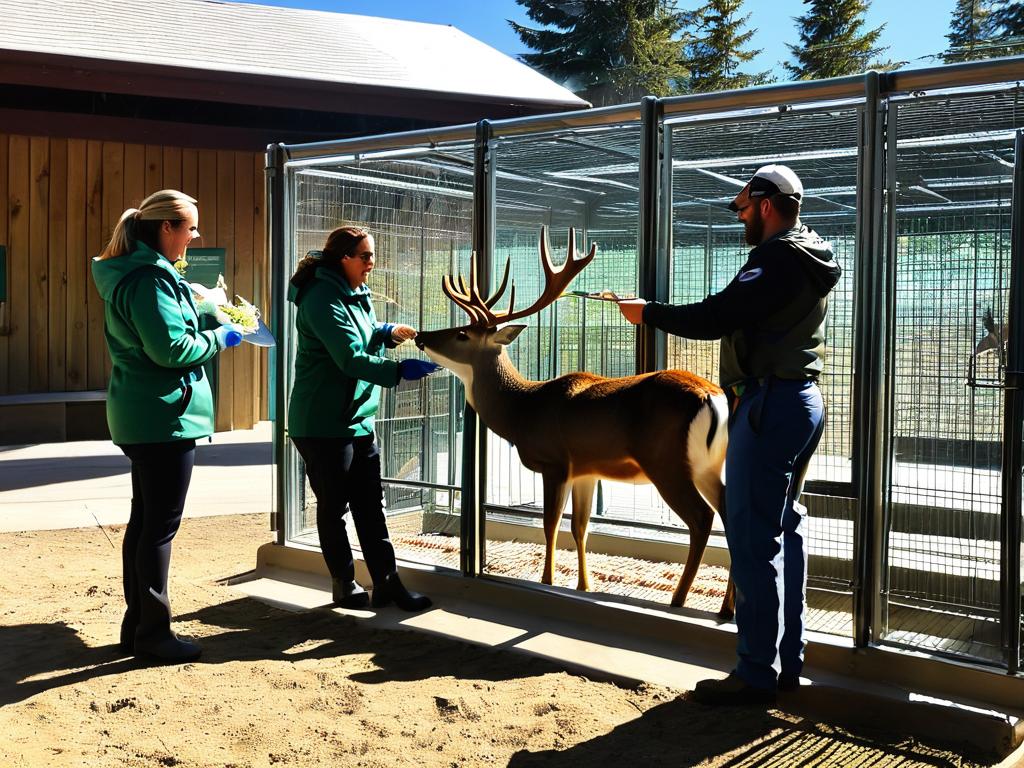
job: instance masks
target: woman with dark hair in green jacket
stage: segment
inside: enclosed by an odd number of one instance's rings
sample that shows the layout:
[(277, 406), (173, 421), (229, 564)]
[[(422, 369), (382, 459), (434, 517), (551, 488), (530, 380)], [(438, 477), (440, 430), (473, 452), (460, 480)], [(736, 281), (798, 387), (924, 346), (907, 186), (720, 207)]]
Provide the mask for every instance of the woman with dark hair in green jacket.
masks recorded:
[(177, 637), (171, 629), (168, 577), (172, 541), (179, 527), (194, 462), (195, 440), (213, 433), (213, 396), (202, 366), (224, 348), (237, 345), (242, 338), (237, 325), (221, 325), (204, 331), (190, 288), (172, 264), (183, 257), (188, 244), (199, 235), (196, 200), (175, 190), (163, 190), (147, 197), (138, 207), (124, 211), (107, 246), (92, 264), (92, 276), (105, 306), (105, 336), (112, 363), (107, 400), (107, 418), (112, 439), (131, 460), (132, 488), (131, 514), (122, 545), (124, 595), (127, 605), (120, 632), (121, 650), (165, 662), (182, 662), (200, 657), (200, 645)]
[(395, 387), (401, 380), (417, 380), (439, 368), (433, 363), (413, 358), (397, 361), (382, 356), (383, 349), (416, 337), (416, 330), (406, 325), (377, 322), (366, 281), (375, 264), (374, 239), (364, 228), (345, 226), (332, 230), (322, 251), (313, 251), (301, 260), (291, 280), (288, 297), (297, 307), (295, 376), (288, 409), (288, 433), (305, 463), (305, 470), (317, 500), (317, 526), (322, 552), (332, 577), (333, 598), (337, 604), (352, 608), (364, 607), (372, 602), (355, 579), (354, 561), (343, 516), (350, 507), (365, 562), (373, 582), (372, 605), (379, 608), (393, 602), (403, 610), (416, 611), (430, 607), (430, 598), (407, 590), (400, 580), (384, 514), (380, 457), (374, 434), (374, 418), (379, 404), (379, 386)]

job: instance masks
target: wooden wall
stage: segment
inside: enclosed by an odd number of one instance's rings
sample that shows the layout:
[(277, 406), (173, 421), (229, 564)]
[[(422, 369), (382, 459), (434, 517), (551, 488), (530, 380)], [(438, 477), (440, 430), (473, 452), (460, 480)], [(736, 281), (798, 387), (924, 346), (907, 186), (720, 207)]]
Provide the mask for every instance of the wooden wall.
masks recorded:
[[(177, 188), (199, 200), (201, 239), (194, 242), (197, 247), (225, 247), (228, 290), (251, 300), (269, 316), (269, 289), (265, 242), (263, 153), (187, 149), (116, 142), (0, 134), (0, 244), (7, 245), (8, 299), (0, 325), (0, 395), (106, 389), (110, 364), (103, 335), (103, 305), (90, 278), (90, 260), (101, 251), (124, 208), (137, 206), (146, 195), (163, 188)], [(267, 351), (245, 344), (220, 354), (217, 431), (250, 427), (266, 413)]]

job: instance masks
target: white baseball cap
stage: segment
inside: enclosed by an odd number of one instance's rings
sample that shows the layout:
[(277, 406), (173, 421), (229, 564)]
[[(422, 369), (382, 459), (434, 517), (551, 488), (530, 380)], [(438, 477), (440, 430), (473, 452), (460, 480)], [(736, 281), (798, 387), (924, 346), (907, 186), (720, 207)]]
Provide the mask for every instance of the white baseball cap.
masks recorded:
[(747, 204), (751, 198), (761, 199), (779, 195), (787, 196), (797, 201), (801, 200), (803, 193), (803, 185), (799, 178), (792, 169), (784, 165), (778, 164), (771, 164), (759, 168), (745, 187), (729, 205), (729, 210), (738, 211)]

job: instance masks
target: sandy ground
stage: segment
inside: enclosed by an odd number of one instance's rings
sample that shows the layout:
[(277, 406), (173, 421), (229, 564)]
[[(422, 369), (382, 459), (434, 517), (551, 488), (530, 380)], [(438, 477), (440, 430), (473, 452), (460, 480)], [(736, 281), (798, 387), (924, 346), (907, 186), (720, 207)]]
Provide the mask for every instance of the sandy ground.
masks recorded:
[(897, 735), (847, 730), (838, 725), (795, 718), (775, 710), (717, 709), (699, 705), (677, 691), (653, 685), (626, 688), (564, 672), (549, 662), (410, 632), (375, 630), (325, 608), (291, 614), (241, 596), (221, 581), (251, 569), (257, 546), (270, 538), (264, 514), (186, 520), (176, 542), (171, 586), (178, 631), (200, 639), (206, 651), (199, 663), (153, 668), (119, 656), (115, 644), (121, 613), (119, 545), (121, 526), (0, 534), (0, 758), (0, 766), (367, 766), (661, 766), (970, 766), (984, 764), (985, 756), (967, 755)]

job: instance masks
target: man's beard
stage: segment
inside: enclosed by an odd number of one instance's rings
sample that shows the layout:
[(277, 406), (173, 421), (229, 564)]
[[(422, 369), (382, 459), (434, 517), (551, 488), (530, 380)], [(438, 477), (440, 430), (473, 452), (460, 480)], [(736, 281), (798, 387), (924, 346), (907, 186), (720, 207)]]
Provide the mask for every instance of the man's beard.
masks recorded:
[(759, 207), (754, 209), (752, 216), (748, 220), (744, 222), (745, 228), (745, 240), (748, 245), (753, 246), (759, 245), (763, 241), (764, 223)]

